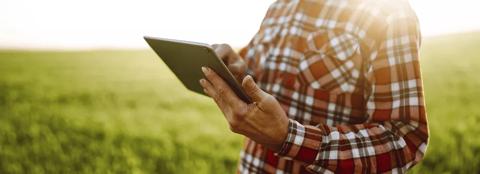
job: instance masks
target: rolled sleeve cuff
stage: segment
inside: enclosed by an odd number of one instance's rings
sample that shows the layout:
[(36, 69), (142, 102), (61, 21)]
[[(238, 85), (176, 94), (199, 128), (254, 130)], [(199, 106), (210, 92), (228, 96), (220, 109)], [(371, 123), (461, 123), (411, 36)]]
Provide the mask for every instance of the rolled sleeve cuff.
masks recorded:
[(308, 135), (310, 130), (308, 128), (294, 120), (290, 119), (288, 129), (288, 134), (280, 150), (277, 154), (284, 157), (301, 161), (308, 163), (314, 162), (316, 157), (318, 153), (318, 149), (314, 147), (308, 147), (307, 145), (312, 143), (306, 143), (306, 141), (321, 141), (319, 140), (307, 140), (308, 137), (305, 135)]

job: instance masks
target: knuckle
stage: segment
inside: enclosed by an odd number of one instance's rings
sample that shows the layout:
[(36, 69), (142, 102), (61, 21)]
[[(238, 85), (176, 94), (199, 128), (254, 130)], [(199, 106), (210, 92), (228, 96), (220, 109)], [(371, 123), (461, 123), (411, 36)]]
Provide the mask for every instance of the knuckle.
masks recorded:
[(223, 96), (227, 93), (225, 89), (226, 88), (220, 87), (217, 89), (217, 92), (218, 96)]
[(240, 127), (241, 127), (238, 121), (233, 120), (231, 121), (230, 122), (229, 127), (232, 132), (236, 133), (240, 133)]
[(245, 119), (244, 115), (245, 116), (247, 112), (247, 109), (246, 108), (239, 105), (234, 105), (233, 108), (233, 113), (236, 119), (242, 121), (243, 121), (244, 117)]
[(246, 123), (247, 116), (249, 111), (248, 110), (248, 106), (244, 105), (246, 106), (235, 106), (232, 111), (233, 111), (232, 116), (229, 121), (230, 129), (233, 132), (238, 133), (242, 133), (242, 129)]
[(211, 93), (211, 92), (206, 89), (204, 89), (203, 92), (208, 95), (208, 96), (213, 97)]
[(248, 89), (252, 95), (259, 95), (259, 94), (261, 91), (256, 87), (252, 85), (250, 85), (249, 84)]
[(211, 94), (211, 98), (212, 97), (214, 101), (218, 103), (220, 100), (219, 95), (215, 93), (216, 94)]
[(230, 64), (228, 67), (230, 71), (234, 72), (232, 73), (236, 73), (238, 74), (242, 72), (242, 70), (243, 70), (241, 66), (237, 64)]
[(257, 106), (253, 105), (249, 106), (249, 107), (245, 114), (245, 117), (251, 117), (252, 115), (256, 115), (259, 110), (259, 108)]
[(210, 79), (214, 78), (214, 74), (211, 72), (207, 73), (204, 75), (209, 79)]
[(230, 131), (234, 132), (235, 133), (239, 133), (239, 132), (236, 128), (231, 125), (229, 127)]
[(268, 101), (276, 100), (275, 97), (274, 97), (271, 95), (266, 95), (265, 99), (263, 100)]
[(215, 54), (219, 55), (217, 56), (223, 59), (225, 56), (224, 57), (224, 52), (219, 48), (221, 47), (217, 47), (214, 51), (215, 51)]
[(258, 102), (258, 106), (262, 108), (263, 108), (264, 105), (266, 105), (270, 104), (277, 99), (274, 99), (276, 98), (270, 95), (266, 95), (262, 100)]

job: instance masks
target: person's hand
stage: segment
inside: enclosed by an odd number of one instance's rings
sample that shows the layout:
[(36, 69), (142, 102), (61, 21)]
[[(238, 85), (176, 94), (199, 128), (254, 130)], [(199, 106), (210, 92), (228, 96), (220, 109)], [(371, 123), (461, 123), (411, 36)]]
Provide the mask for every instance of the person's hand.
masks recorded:
[(224, 115), (229, 125), (232, 132), (238, 133), (246, 136), (258, 143), (262, 144), (267, 147), (275, 151), (279, 151), (288, 133), (288, 119), (286, 114), (276, 99), (271, 95), (261, 90), (255, 83), (251, 76), (247, 75), (242, 81), (242, 86), (254, 103), (248, 104), (242, 101), (233, 91), (223, 79), (219, 76), (210, 68), (202, 67), (202, 71), (204, 72), (206, 79), (201, 79), (200, 83), (204, 89), (205, 93), (212, 97)]
[(240, 83), (246, 74), (246, 71), (247, 67), (245, 63), (239, 54), (238, 54), (227, 44), (213, 44), (212, 47), (219, 58), (221, 58), (225, 64), (235, 77), (239, 83)]

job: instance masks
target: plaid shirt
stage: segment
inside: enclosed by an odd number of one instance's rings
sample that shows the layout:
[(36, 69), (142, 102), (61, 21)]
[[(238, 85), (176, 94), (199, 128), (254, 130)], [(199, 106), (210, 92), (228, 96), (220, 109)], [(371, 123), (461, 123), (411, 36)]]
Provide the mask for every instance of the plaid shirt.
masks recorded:
[(274, 96), (281, 104), (290, 119), (287, 137), (280, 151), (274, 152), (247, 138), (242, 151), (238, 173), (404, 173), (423, 158), (427, 147), (428, 131), (418, 53), (421, 39), (416, 16), (406, 0), (278, 0), (270, 6), (258, 32), (245, 48), (241, 49), (240, 54), (248, 64), (248, 72), (254, 77), (261, 88)]

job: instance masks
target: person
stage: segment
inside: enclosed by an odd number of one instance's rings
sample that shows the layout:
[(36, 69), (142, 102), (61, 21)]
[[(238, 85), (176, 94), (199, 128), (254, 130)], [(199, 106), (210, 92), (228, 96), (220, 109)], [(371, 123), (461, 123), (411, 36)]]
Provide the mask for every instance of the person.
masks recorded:
[(423, 90), (419, 61), (420, 34), (417, 17), (406, 0), (277, 0), (269, 8), (260, 28), (248, 45), (240, 50), (238, 54), (227, 44), (212, 45), (216, 52), (225, 62), (241, 83), (243, 87), (254, 103), (246, 103), (238, 98), (229, 86), (212, 70), (207, 67), (202, 68), (206, 78), (199, 80), (206, 94), (212, 97), (224, 115), (232, 131), (246, 136), (245, 142), (238, 168), (238, 173), (404, 173), (422, 159), (426, 151), (429, 134), (425, 109)]

